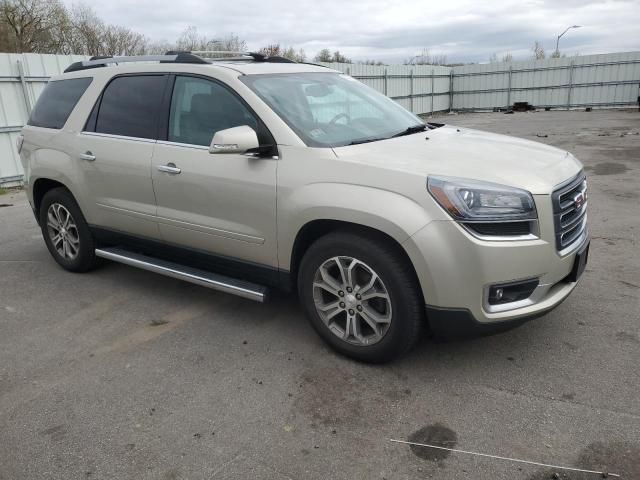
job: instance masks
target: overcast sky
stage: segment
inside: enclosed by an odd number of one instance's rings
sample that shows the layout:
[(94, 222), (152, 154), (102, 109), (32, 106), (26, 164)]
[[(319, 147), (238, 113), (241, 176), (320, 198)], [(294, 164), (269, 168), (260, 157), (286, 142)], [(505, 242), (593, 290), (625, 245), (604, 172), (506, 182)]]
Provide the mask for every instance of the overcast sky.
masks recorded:
[(321, 48), (338, 49), (353, 60), (374, 59), (391, 63), (400, 62), (418, 54), (425, 46), (433, 54), (446, 54), (449, 62), (486, 62), (493, 52), (500, 56), (510, 51), (516, 60), (530, 58), (533, 42), (539, 39), (550, 54), (555, 47), (556, 35), (570, 25), (583, 25), (580, 29), (571, 30), (561, 39), (560, 50), (570, 55), (640, 50), (640, 0), (561, 0), (553, 1), (531, 0), (447, 0), (443, 1), (367, 0), (171, 0), (104, 0), (89, 3), (106, 22), (121, 24), (144, 34), (152, 40), (175, 40), (186, 27), (194, 24), (202, 34), (214, 37), (233, 33), (245, 40), (252, 51), (272, 42), (303, 49), (312, 58)]

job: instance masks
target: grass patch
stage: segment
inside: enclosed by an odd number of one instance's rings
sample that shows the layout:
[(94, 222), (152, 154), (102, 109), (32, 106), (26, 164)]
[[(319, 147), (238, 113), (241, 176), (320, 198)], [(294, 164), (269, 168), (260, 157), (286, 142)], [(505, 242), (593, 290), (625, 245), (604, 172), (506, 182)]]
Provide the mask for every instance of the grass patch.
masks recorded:
[(4, 187), (0, 187), (0, 195), (8, 194), (12, 193), (16, 193), (22, 190), (23, 188), (22, 186)]

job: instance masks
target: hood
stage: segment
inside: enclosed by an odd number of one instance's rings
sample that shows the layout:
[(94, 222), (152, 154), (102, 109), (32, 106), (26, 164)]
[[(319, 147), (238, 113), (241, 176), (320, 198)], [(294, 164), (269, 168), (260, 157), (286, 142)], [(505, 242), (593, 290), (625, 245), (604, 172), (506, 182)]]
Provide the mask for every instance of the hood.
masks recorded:
[(581, 163), (568, 152), (548, 145), (519, 138), (446, 125), (437, 129), (376, 142), (335, 148), (335, 152), (339, 159), (422, 175), (443, 175), (487, 181), (525, 189), (534, 194), (549, 194), (553, 187), (574, 176), (582, 169)]

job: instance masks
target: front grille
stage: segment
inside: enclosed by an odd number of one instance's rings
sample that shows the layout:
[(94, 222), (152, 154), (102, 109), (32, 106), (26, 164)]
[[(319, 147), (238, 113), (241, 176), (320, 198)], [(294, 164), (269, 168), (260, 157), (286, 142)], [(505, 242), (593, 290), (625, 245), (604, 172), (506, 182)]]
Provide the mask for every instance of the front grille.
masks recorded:
[(552, 194), (555, 233), (556, 239), (556, 247), (558, 251), (564, 250), (580, 238), (586, 229), (587, 223), (587, 182), (584, 173), (580, 173), (577, 177), (556, 189)]

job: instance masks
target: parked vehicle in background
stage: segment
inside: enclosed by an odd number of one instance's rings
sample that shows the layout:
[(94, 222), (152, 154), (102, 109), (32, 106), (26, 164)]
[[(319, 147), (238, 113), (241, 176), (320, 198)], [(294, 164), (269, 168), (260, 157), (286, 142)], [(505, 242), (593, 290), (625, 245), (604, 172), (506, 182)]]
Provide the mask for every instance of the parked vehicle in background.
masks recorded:
[(171, 52), (166, 56), (105, 58), (72, 64), (63, 75), (53, 78), (41, 96), (19, 141), (29, 199), (49, 250), (60, 266), (77, 273), (93, 269), (102, 257), (262, 302), (271, 288), (297, 292), (311, 324), (328, 344), (345, 355), (368, 362), (385, 362), (411, 349), (425, 326), (442, 337), (500, 331), (552, 310), (571, 293), (584, 269), (588, 253), (586, 180), (581, 163), (566, 151), (530, 141), (422, 121), (385, 96), (334, 70), (255, 55), (211, 61), (191, 54)]

